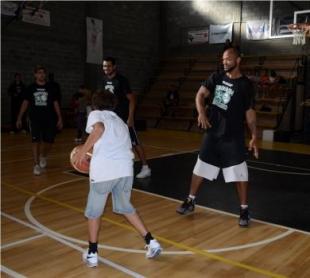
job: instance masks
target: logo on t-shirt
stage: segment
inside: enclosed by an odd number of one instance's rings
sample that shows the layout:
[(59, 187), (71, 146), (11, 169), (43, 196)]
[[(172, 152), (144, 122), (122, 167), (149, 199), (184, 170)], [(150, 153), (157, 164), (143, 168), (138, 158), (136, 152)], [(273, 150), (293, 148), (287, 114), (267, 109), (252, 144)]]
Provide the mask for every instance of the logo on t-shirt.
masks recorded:
[(45, 89), (41, 88), (37, 88), (37, 90), (34, 94), (34, 100), (35, 106), (47, 106), (48, 94), (48, 93)]
[(114, 94), (114, 89), (115, 89), (113, 84), (108, 84), (106, 85), (105, 86), (105, 90), (109, 91), (110, 93)]
[(234, 91), (226, 86), (220, 85), (216, 85), (215, 90), (215, 95), (212, 104), (215, 105), (224, 110), (226, 110), (228, 109), (228, 105), (234, 93)]

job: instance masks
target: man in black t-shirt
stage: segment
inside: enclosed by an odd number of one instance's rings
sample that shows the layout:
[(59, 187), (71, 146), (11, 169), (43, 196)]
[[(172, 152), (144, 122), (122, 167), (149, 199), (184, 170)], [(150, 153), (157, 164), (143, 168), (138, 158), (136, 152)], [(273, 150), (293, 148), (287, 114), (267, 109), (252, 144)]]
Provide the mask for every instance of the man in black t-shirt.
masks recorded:
[[(207, 81), (203, 82), (196, 95), (196, 106), (198, 113), (198, 125), (208, 130), (204, 137), (197, 162), (194, 168), (189, 196), (177, 210), (178, 213), (185, 214), (194, 211), (195, 203), (195, 196), (204, 178), (208, 180), (215, 180), (219, 173), (221, 167), (222, 169), (225, 182), (235, 182), (240, 200), (240, 212), (239, 225), (242, 227), (247, 227), (250, 219), (248, 211), (247, 195), (248, 179), (248, 170), (246, 165), (244, 131), (244, 121), (246, 120), (251, 133), (251, 139), (249, 143), (249, 151), (254, 150), (254, 156), (258, 159), (258, 149), (256, 145), (256, 114), (254, 108), (254, 89), (250, 80), (241, 74), (239, 67), (241, 59), (238, 49), (231, 47), (224, 51), (223, 56), (223, 60), (224, 72), (217, 72), (212, 74)], [(204, 104), (207, 97), (211, 100), (207, 116)]]
[[(37, 65), (34, 71), (35, 82), (26, 89), (23, 102), (20, 110), (16, 124), (18, 128), (21, 126), (21, 120), (24, 113), (29, 108), (30, 130), (31, 130), (33, 155), (34, 159), (34, 166), (33, 171), (34, 175), (40, 175), (43, 168), (45, 168), (47, 163), (46, 161), (46, 157), (54, 141), (56, 133), (56, 125), (59, 130), (63, 127), (59, 104), (52, 87), (47, 84), (46, 79), (46, 71), (43, 66)], [(40, 144), (42, 140), (43, 142), (42, 150), (40, 150)], [(57, 116), (56, 123), (55, 122), (55, 112)]]
[(103, 69), (104, 73), (103, 80), (103, 90), (108, 91), (114, 94), (117, 99), (117, 103), (115, 107), (114, 111), (128, 126), (130, 134), (132, 144), (134, 149), (138, 155), (142, 164), (142, 168), (140, 172), (135, 176), (138, 178), (145, 178), (151, 176), (151, 170), (148, 166), (144, 150), (137, 136), (134, 126), (134, 116), (136, 104), (135, 96), (131, 90), (128, 79), (116, 71), (116, 63), (114, 57), (106, 57), (103, 61)]

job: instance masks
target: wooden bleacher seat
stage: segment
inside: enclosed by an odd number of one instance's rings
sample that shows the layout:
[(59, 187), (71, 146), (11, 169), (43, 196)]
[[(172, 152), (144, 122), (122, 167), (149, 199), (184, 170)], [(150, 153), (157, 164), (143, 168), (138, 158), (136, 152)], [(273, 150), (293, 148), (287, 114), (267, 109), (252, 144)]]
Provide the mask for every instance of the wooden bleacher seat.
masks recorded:
[[(146, 95), (142, 98), (139, 117), (152, 118), (157, 118), (157, 127), (164, 128), (192, 130), (200, 131), (195, 124), (197, 120), (193, 113), (195, 105), (195, 96), (200, 86), (201, 81), (205, 80), (217, 69), (220, 59), (215, 55), (211, 57), (174, 57), (165, 59), (162, 63), (161, 71), (152, 87)], [(256, 103), (258, 130), (266, 128), (274, 128), (279, 125), (279, 119), (280, 119), (289, 96), (294, 93), (292, 89), (296, 79), (297, 73), (297, 69), (301, 64), (301, 55), (287, 55), (285, 56), (247, 56), (242, 58), (241, 68), (243, 73), (252, 75), (258, 79), (265, 69), (274, 70), (278, 75), (286, 79), (286, 84), (282, 84), (278, 86), (271, 86), (263, 92), (261, 88), (257, 87), (258, 95)], [(159, 116), (159, 110), (155, 111), (151, 106), (162, 106), (163, 100), (170, 85), (174, 82), (179, 85), (178, 91), (180, 99), (179, 106), (175, 108), (173, 116)]]

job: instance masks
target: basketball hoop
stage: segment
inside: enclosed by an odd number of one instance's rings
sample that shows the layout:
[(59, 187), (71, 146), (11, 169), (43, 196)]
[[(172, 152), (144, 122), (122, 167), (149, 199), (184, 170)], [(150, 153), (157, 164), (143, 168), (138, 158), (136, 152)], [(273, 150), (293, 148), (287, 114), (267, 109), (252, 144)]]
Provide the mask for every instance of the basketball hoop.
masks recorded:
[(297, 24), (292, 24), (288, 25), (288, 29), (293, 33), (293, 45), (305, 45), (306, 43), (306, 37), (309, 37), (310, 35), (310, 23), (295, 23)]

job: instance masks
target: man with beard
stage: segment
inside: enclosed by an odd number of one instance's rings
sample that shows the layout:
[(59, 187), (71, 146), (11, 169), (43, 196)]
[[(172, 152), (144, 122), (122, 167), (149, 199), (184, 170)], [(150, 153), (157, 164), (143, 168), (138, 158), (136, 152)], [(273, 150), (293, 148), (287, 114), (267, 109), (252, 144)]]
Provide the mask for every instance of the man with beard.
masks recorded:
[(128, 126), (131, 140), (133, 148), (138, 155), (142, 164), (142, 168), (140, 172), (136, 175), (136, 178), (146, 178), (151, 176), (151, 170), (147, 163), (145, 153), (134, 127), (134, 116), (136, 104), (136, 99), (134, 94), (131, 90), (128, 79), (124, 76), (118, 73), (115, 58), (111, 57), (106, 57), (103, 61), (103, 70), (104, 74), (103, 79), (103, 89), (115, 95), (117, 99), (117, 103), (114, 109), (114, 111)]
[[(248, 171), (245, 159), (244, 120), (245, 118), (252, 137), (249, 142), (249, 151), (254, 151), (254, 156), (258, 159), (258, 149), (256, 143), (256, 114), (254, 108), (254, 89), (249, 79), (241, 74), (239, 66), (241, 61), (239, 50), (234, 47), (229, 47), (224, 51), (222, 59), (224, 72), (214, 73), (202, 84), (197, 93), (195, 101), (198, 114), (198, 126), (208, 130), (204, 136), (203, 142), (199, 152), (199, 156), (193, 171), (189, 196), (176, 211), (181, 214), (186, 214), (194, 211), (196, 194), (204, 179), (212, 181), (216, 179), (221, 167), (226, 184), (227, 182), (235, 182), (240, 202), (240, 212), (239, 225), (242, 227), (248, 227), (250, 219), (249, 215), (247, 195), (248, 179)], [(205, 108), (205, 98), (210, 98), (211, 102), (207, 114)]]

